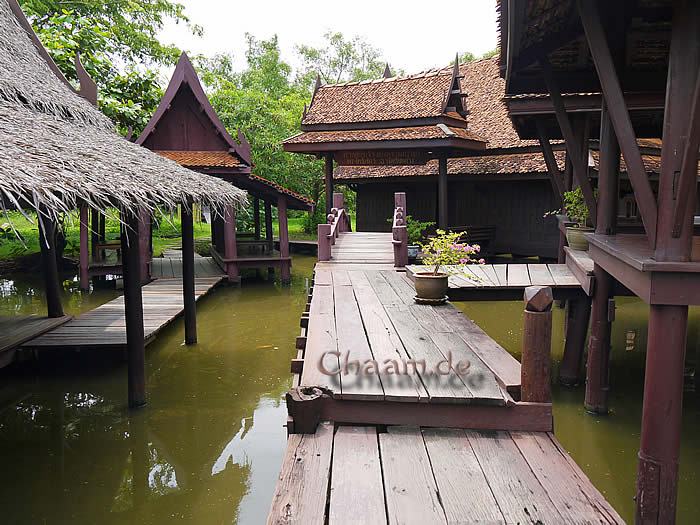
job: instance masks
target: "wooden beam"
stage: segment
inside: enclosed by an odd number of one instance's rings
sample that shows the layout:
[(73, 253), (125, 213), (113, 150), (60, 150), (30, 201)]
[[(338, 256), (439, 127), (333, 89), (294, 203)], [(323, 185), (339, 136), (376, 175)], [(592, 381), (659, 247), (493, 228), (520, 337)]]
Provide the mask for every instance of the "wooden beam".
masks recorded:
[(634, 192), (641, 218), (651, 246), (656, 246), (657, 205), (636, 140), (636, 137), (627, 108), (601, 21), (596, 2), (577, 0), (577, 4), (579, 13), (610, 116), (627, 168), (628, 175)]
[(189, 345), (197, 342), (196, 302), (195, 289), (194, 233), (193, 226), (193, 203), (191, 201), (182, 205), (181, 214), (182, 242), (182, 268), (185, 338), (185, 344)]
[(538, 133), (538, 137), (547, 168), (549, 173), (555, 195), (559, 196), (560, 201), (563, 205), (564, 179), (559, 169), (549, 140), (546, 133), (546, 129), (538, 118), (536, 121), (536, 125)]
[[(594, 227), (597, 216), (597, 207), (592, 187), (588, 175), (588, 168), (587, 159), (578, 148), (577, 140), (564, 106), (558, 86), (548, 61), (545, 57), (541, 62), (542, 71), (549, 91), (552, 104), (554, 108), (556, 117), (564, 138), (568, 155), (571, 160), (574, 174), (582, 190), (589, 212)], [(587, 153), (587, 146), (585, 150)]]
[[(236, 233), (236, 208), (232, 205), (226, 205), (224, 209), (223, 229), (224, 239), (224, 259), (231, 261), (237, 258)], [(228, 278), (230, 282), (238, 282), (240, 278), (238, 266), (236, 262), (226, 262), (225, 265)]]
[(438, 227), (442, 229), (448, 229), (448, 203), (447, 158), (445, 154), (439, 156), (438, 188)]
[(258, 197), (254, 197), (253, 202), (253, 208), (254, 230), (254, 235), (256, 240), (260, 240), (261, 236), (260, 199)]
[(88, 291), (90, 286), (89, 271), (89, 212), (87, 204), (80, 204), (80, 229), (79, 252), (79, 277), (80, 289), (84, 291)]
[(604, 101), (601, 113), (598, 189), (598, 213), (596, 233), (608, 235), (614, 235), (616, 231), (617, 213), (619, 190), (619, 174), (620, 152), (616, 137), (611, 122), (607, 106)]
[(326, 212), (326, 216), (330, 213), (332, 206), (332, 202), (334, 190), (333, 171), (333, 154), (328, 152), (325, 156), (325, 190)]
[[(278, 209), (279, 237), (280, 247), (280, 258), (289, 258), (289, 236), (288, 229), (287, 206), (287, 202), (285, 196), (279, 196), (277, 205)], [(280, 270), (281, 278), (283, 284), (289, 284), (291, 281), (290, 262), (281, 264)]]
[(48, 216), (48, 214), (43, 207), (38, 215), (39, 233), (39, 241), (41, 249), (41, 257), (44, 276), (48, 317), (53, 318), (63, 317), (64, 313), (61, 301), (61, 287), (57, 265), (57, 255), (55, 245), (56, 222)]

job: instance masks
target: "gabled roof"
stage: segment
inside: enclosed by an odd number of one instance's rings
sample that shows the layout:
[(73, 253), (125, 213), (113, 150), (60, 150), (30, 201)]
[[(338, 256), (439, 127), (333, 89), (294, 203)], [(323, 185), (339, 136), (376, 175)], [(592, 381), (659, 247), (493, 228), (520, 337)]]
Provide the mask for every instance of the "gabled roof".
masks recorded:
[[(159, 131), (168, 126), (168, 114), (174, 110), (173, 104), (176, 100), (188, 102), (193, 99), (199, 111), (196, 116), (199, 121), (201, 135), (203, 131), (207, 131), (220, 139), (206, 149), (213, 150), (225, 151), (235, 154), (246, 166), (251, 166), (250, 146), (245, 137), (239, 130), (237, 140), (230, 135), (213, 108), (204, 90), (197, 74), (187, 55), (183, 53), (179, 59), (170, 82), (160, 103), (154, 114), (136, 141), (136, 143), (152, 149), (165, 150), (165, 149), (180, 150), (187, 149), (180, 143), (167, 147), (169, 141), (178, 140), (188, 140), (179, 130), (175, 130), (175, 140), (172, 134), (164, 133), (165, 137), (158, 137)], [(179, 123), (183, 122), (182, 118), (176, 118)]]

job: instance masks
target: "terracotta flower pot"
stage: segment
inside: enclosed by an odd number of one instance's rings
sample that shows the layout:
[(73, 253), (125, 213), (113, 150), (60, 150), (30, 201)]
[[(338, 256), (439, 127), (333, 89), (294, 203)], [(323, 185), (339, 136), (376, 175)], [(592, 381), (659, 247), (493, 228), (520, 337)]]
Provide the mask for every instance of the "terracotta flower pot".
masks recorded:
[(448, 288), (448, 275), (444, 273), (433, 274), (432, 272), (419, 272), (414, 275), (415, 281), (415, 286), (418, 299), (431, 300), (439, 301), (446, 297)]
[(569, 247), (574, 250), (584, 251), (588, 251), (589, 247), (589, 244), (585, 234), (595, 231), (592, 228), (575, 226), (566, 227), (566, 237)]

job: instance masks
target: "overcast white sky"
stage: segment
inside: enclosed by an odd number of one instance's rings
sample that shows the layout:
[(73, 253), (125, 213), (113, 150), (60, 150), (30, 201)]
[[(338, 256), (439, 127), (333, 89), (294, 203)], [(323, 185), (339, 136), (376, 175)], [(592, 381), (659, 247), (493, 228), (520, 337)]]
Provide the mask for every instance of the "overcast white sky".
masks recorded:
[(164, 41), (196, 54), (233, 53), (238, 67), (243, 68), (245, 45), (244, 33), (248, 32), (262, 39), (278, 34), (284, 60), (297, 65), (294, 48), (296, 44), (321, 45), (323, 33), (329, 30), (339, 31), (348, 36), (361, 35), (381, 51), (392, 67), (410, 73), (448, 64), (456, 53), (470, 51), (477, 55), (496, 47), (497, 43), (495, 0), (472, 0), (452, 4), (442, 1), (352, 0), (348, 1), (316, 0), (271, 1), (266, 0), (177, 0), (186, 6), (186, 12), (193, 22), (203, 27), (204, 35), (200, 38), (192, 36), (184, 27), (170, 23), (161, 34)]

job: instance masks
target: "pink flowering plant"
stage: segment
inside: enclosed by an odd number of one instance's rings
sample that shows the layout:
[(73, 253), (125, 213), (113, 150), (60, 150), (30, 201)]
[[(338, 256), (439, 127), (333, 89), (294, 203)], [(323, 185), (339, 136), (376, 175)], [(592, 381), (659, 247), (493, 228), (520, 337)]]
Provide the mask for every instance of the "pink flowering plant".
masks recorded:
[(477, 258), (480, 251), (480, 246), (476, 244), (471, 244), (459, 242), (464, 233), (447, 232), (438, 228), (437, 235), (421, 246), (423, 254), (423, 261), (425, 265), (434, 267), (433, 275), (437, 275), (440, 271), (440, 267), (447, 266), (474, 264), (485, 264), (484, 258)]

